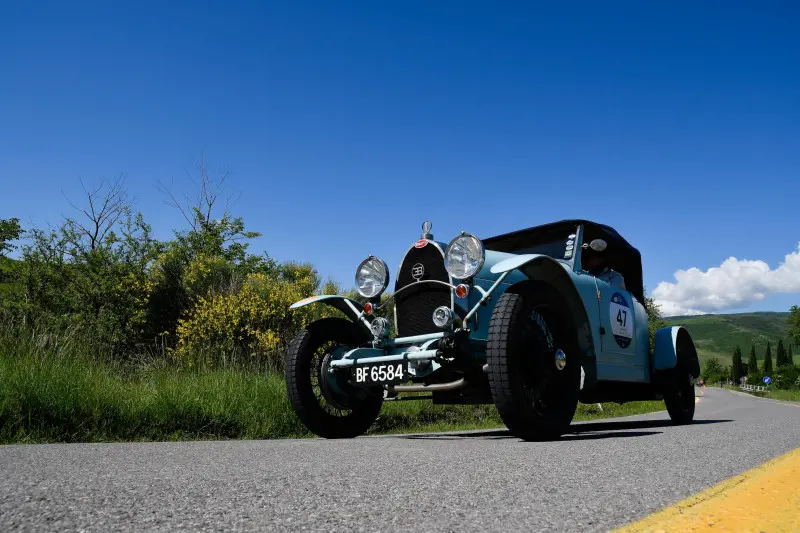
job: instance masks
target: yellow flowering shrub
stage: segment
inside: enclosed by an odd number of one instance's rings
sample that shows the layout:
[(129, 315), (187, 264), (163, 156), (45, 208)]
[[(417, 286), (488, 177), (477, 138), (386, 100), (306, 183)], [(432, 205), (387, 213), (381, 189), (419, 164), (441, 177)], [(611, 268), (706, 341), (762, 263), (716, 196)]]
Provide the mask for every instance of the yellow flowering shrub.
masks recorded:
[(205, 295), (229, 288), (232, 284), (233, 280), (233, 264), (224, 258), (217, 256), (198, 255), (190, 261), (184, 273), (183, 282), (188, 294), (193, 295)]
[(289, 306), (294, 302), (313, 295), (316, 285), (311, 268), (305, 273), (298, 269), (289, 276), (269, 276), (262, 273), (249, 274), (239, 288), (231, 292), (218, 294), (210, 294), (199, 298), (187, 317), (178, 321), (176, 355), (190, 365), (201, 361), (214, 364), (240, 357), (263, 357), (280, 367), (283, 359), (282, 355), (297, 330), (307, 322), (320, 316), (319, 305), (290, 311)]

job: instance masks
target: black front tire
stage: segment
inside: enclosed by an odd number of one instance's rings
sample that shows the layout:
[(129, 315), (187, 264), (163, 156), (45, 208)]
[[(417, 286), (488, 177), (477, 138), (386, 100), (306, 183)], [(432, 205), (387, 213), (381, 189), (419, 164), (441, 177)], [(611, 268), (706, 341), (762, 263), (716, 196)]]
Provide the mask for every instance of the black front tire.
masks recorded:
[(326, 318), (312, 323), (298, 333), (288, 351), (286, 370), (286, 381), (289, 400), (298, 417), (309, 430), (324, 438), (351, 438), (365, 433), (376, 420), (383, 402), (382, 391), (350, 387), (343, 378), (330, 374), (327, 370), (327, 364), (335, 350), (354, 348), (364, 343), (368, 339), (357, 325), (347, 320), (338, 318)]
[[(579, 353), (571, 338), (569, 329), (554, 300), (543, 294), (522, 294), (504, 293), (498, 300), (493, 312), (489, 329), (487, 353), (489, 382), (495, 405), (506, 426), (516, 435), (529, 440), (545, 440), (558, 438), (568, 429), (577, 407), (580, 388), (580, 366)], [(555, 364), (555, 351), (560, 348), (567, 354), (566, 366), (559, 371)]]

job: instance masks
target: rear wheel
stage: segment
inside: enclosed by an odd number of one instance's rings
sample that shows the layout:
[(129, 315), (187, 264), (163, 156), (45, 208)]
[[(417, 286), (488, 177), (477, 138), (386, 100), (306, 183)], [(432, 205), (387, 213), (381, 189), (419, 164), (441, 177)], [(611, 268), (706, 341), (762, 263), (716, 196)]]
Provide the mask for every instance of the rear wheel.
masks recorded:
[(530, 295), (504, 293), (498, 300), (490, 322), (487, 351), (489, 382), (494, 402), (503, 421), (512, 432), (526, 439), (556, 439), (568, 429), (577, 407), (580, 384), (580, 363), (577, 350), (571, 348), (569, 330), (564, 327), (564, 320), (551, 300), (543, 300)]
[(289, 400), (298, 417), (309, 430), (323, 438), (348, 438), (360, 435), (367, 431), (377, 418), (383, 402), (382, 391), (351, 387), (342, 373), (336, 374), (329, 371), (330, 362), (345, 352), (362, 344), (365, 340), (365, 336), (356, 325), (347, 320), (336, 318), (326, 318), (310, 324), (297, 335), (289, 348), (286, 369), (286, 381)]
[(665, 376), (666, 384), (664, 392), (664, 401), (669, 415), (673, 423), (677, 425), (690, 424), (693, 420), (696, 402), (694, 390), (694, 378), (681, 362), (679, 361), (678, 365)]

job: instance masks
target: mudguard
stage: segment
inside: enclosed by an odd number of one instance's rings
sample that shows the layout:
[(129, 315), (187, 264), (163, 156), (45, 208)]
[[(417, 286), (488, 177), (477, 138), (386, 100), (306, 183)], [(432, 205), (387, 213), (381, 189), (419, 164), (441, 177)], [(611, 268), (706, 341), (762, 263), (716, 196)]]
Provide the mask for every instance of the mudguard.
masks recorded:
[(692, 376), (696, 378), (700, 376), (700, 366), (695, 346), (688, 332), (685, 328), (678, 326), (674, 326), (659, 329), (656, 333), (655, 338), (655, 345), (653, 357), (653, 371), (667, 370), (675, 367), (679, 360), (685, 360)]
[(581, 365), (585, 373), (584, 380), (585, 387), (589, 388), (594, 386), (597, 380), (596, 357), (595, 347), (600, 345), (600, 339), (593, 336), (593, 329), (600, 330), (592, 327), (589, 316), (574, 282), (571, 278), (569, 266), (545, 255), (539, 254), (521, 254), (500, 261), (491, 267), (490, 272), (498, 274), (514, 270), (522, 272), (528, 279), (517, 283), (508, 288), (506, 292), (516, 292), (523, 289), (530, 282), (544, 282), (551, 286), (562, 295), (573, 320), (578, 344), (581, 354)]
[(321, 302), (337, 309), (342, 312), (355, 323), (360, 323), (362, 314), (362, 304), (355, 300), (339, 295), (316, 295), (296, 302), (289, 307), (291, 309), (297, 309), (314, 303)]
[(521, 254), (500, 261), (491, 267), (490, 272), (494, 274), (499, 274), (516, 269), (524, 270), (522, 267), (538, 259), (547, 260), (552, 260), (549, 256), (545, 256), (540, 254)]

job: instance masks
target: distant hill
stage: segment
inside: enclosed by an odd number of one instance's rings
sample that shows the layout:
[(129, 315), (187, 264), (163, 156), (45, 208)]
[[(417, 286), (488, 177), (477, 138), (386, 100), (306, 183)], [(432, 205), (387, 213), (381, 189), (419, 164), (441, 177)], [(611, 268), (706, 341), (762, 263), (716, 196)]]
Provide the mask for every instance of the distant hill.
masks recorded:
[[(767, 341), (771, 342), (773, 362), (776, 354), (777, 341), (782, 339), (787, 345), (787, 312), (757, 312), (752, 313), (665, 317), (670, 325), (684, 325), (690, 333), (697, 347), (701, 361), (713, 356), (718, 357), (723, 364), (729, 364), (736, 346), (740, 346), (745, 362), (749, 354), (751, 347), (755, 343), (757, 359), (763, 360)], [(800, 350), (794, 349), (795, 362), (800, 362)]]

